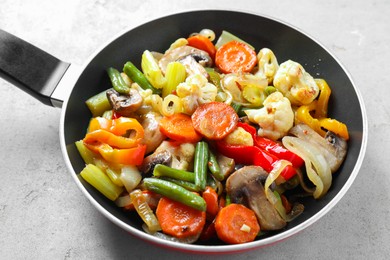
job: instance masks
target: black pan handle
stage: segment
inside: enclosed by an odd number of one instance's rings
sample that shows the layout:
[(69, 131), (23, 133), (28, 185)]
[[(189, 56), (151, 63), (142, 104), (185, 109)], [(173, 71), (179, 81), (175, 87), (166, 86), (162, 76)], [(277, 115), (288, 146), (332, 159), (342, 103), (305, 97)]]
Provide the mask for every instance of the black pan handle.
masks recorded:
[(11, 34), (5, 31), (0, 29), (0, 76), (11, 83), (34, 97), (46, 105), (54, 106), (51, 96), (70, 65), (70, 64), (62, 61), (56, 58), (42, 50)]

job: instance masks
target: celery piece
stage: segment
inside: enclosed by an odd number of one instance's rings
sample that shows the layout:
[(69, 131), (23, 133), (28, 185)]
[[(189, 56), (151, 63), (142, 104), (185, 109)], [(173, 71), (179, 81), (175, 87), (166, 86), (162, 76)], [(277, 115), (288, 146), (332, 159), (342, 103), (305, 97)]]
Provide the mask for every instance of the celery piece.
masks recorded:
[(81, 177), (100, 192), (109, 199), (113, 201), (115, 201), (123, 191), (123, 188), (116, 186), (102, 170), (96, 166), (92, 164), (87, 164), (85, 168), (80, 173)]
[(166, 72), (166, 78), (167, 82), (165, 87), (164, 87), (162, 92), (162, 96), (165, 97), (170, 94), (171, 94), (175, 91), (177, 86), (181, 83), (185, 81), (186, 77), (186, 71), (185, 67), (182, 63), (178, 62), (172, 62), (168, 64)]
[(147, 50), (145, 50), (142, 56), (141, 61), (141, 67), (143, 72), (145, 76), (148, 80), (155, 88), (159, 89), (163, 88), (166, 84), (166, 80), (159, 66), (151, 52)]
[(255, 49), (254, 47), (243, 40), (227, 31), (223, 30), (215, 45), (215, 46), (217, 49), (223, 45), (231, 41), (236, 41), (241, 42), (247, 45), (252, 49), (254, 50)]
[(119, 173), (111, 168), (107, 168), (105, 172), (106, 172), (107, 175), (115, 185), (120, 186), (118, 187), (123, 187), (124, 185), (120, 178), (120, 173)]
[(110, 120), (112, 119), (113, 113), (112, 109), (111, 109), (109, 110), (108, 110), (104, 112), (103, 111), (102, 117)]
[(84, 144), (82, 140), (78, 140), (80, 141), (75, 142), (76, 147), (78, 150), (85, 163), (88, 164), (94, 163), (95, 158), (94, 157), (94, 153), (87, 148)]
[(243, 88), (242, 92), (242, 96), (255, 107), (260, 106), (262, 105), (265, 99), (265, 95), (264, 91), (257, 86), (253, 85), (247, 85)]
[(116, 169), (115, 169), (107, 162), (102, 159), (95, 159), (94, 164), (95, 165), (103, 171), (110, 179), (114, 184), (120, 187), (123, 187), (123, 183), (122, 182), (120, 179), (120, 172)]
[(86, 101), (86, 104), (94, 117), (99, 116), (100, 116), (106, 111), (112, 108), (106, 95), (106, 91), (103, 91), (93, 96)]
[(220, 74), (217, 72), (216, 72), (214, 68), (210, 68), (206, 67), (205, 69), (209, 76), (211, 83), (215, 85), (218, 89), (219, 91), (222, 90), (221, 87), (221, 82), (220, 84), (221, 79)]

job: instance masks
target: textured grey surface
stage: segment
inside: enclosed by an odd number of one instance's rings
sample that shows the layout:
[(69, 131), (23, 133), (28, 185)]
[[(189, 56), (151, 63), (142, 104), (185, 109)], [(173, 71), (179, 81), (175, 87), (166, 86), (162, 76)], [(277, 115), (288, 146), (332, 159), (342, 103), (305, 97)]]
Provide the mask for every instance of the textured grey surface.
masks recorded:
[[(205, 258), (242, 259), (387, 259), (390, 254), (390, 202), (390, 174), (387, 166), (389, 151), (390, 114), (388, 65), (390, 58), (390, 2), (386, 0), (376, 1), (351, 0), (345, 1), (286, 1), (239, 1), (235, 0), (213, 1), (160, 1), (156, 0), (128, 1), (98, 1), (2, 0), (0, 7), (0, 27), (38, 46), (61, 59), (76, 64), (83, 64), (100, 46), (125, 29), (154, 18), (175, 12), (198, 9), (235, 9), (263, 14), (280, 19), (301, 29), (321, 42), (334, 53), (350, 72), (361, 92), (366, 105), (369, 123), (369, 140), (365, 159), (357, 179), (342, 200), (326, 215), (315, 224), (297, 235), (279, 244), (237, 255), (218, 256), (201, 256)], [(200, 255), (190, 255), (153, 246), (133, 237), (112, 224), (96, 211), (78, 189), (65, 167), (59, 145), (59, 131), (60, 109), (46, 107), (23, 92), (0, 79), (0, 144), (0, 259), (172, 259), (177, 258), (198, 259)]]

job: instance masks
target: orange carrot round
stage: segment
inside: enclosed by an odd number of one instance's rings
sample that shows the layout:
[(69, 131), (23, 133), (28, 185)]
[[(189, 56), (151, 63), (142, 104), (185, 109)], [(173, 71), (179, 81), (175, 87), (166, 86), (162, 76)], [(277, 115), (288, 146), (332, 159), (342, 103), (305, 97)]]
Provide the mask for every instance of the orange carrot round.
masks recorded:
[(259, 232), (260, 228), (255, 213), (250, 209), (240, 204), (229, 204), (229, 205), (221, 209), (218, 214), (216, 218), (215, 225), (216, 232), (218, 237), (223, 241), (229, 244), (239, 244), (248, 242), (253, 241)]
[(230, 41), (219, 48), (216, 53), (215, 58), (215, 65), (224, 73), (248, 72), (252, 71), (257, 63), (257, 59), (256, 52), (247, 45), (247, 44), (236, 41)]
[(178, 238), (184, 238), (197, 235), (201, 233), (204, 226), (206, 222), (206, 212), (197, 210), (193, 208), (176, 201), (164, 197), (160, 199), (157, 207), (156, 214), (157, 218), (164, 233)]
[(218, 102), (211, 102), (199, 106), (191, 116), (193, 125), (196, 131), (207, 138), (213, 140), (218, 140), (223, 138), (233, 131), (236, 127), (238, 122), (239, 117), (232, 107), (224, 103)]
[(180, 113), (178, 113), (171, 116), (163, 117), (160, 121), (159, 126), (160, 124), (160, 131), (165, 135), (171, 139), (181, 142), (188, 142), (193, 143), (197, 142), (201, 140), (202, 136), (195, 131), (192, 121), (190, 116)]
[(206, 213), (213, 219), (217, 214), (219, 210), (218, 199), (218, 195), (214, 189), (209, 186), (206, 186), (205, 190), (203, 191), (202, 196), (206, 203)]
[(216, 237), (215, 225), (215, 221), (211, 221), (213, 222), (206, 222), (206, 223), (203, 229), (199, 238), (200, 241), (207, 241), (215, 237)]
[(214, 59), (216, 51), (216, 49), (213, 43), (206, 37), (198, 34), (190, 37), (187, 39), (188, 43), (189, 46), (205, 51), (209, 54), (212, 59)]

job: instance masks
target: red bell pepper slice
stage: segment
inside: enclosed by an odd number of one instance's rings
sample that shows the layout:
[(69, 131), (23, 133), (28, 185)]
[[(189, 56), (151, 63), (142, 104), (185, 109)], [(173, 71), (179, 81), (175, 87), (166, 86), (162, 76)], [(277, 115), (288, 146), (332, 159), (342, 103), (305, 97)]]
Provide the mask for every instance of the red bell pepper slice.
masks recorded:
[(280, 144), (270, 139), (264, 137), (258, 136), (257, 137), (256, 129), (252, 126), (248, 124), (239, 122), (237, 126), (242, 128), (246, 131), (250, 133), (253, 137), (254, 145), (262, 149), (279, 158), (279, 159), (283, 159), (291, 162), (294, 167), (296, 168), (300, 168), (304, 163), (303, 159), (299, 157), (299, 156), (292, 152), (287, 149)]
[[(254, 146), (234, 145), (230, 145), (222, 141), (217, 141), (216, 145), (218, 152), (230, 158), (234, 159), (236, 163), (240, 164), (261, 166), (265, 171), (270, 172), (274, 169), (274, 163), (281, 159), (258, 147)], [(292, 178), (296, 173), (295, 168), (290, 165), (285, 167), (280, 176), (286, 181)]]

